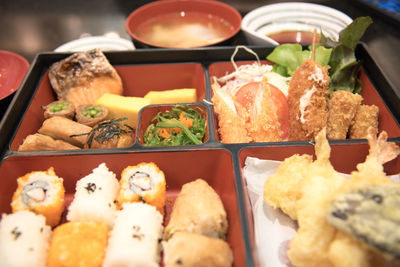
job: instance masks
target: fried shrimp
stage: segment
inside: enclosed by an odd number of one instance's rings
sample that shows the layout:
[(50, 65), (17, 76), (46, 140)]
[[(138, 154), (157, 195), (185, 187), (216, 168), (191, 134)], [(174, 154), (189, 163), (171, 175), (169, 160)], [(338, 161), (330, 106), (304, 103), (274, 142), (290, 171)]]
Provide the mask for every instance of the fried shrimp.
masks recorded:
[(251, 141), (251, 139), (248, 135), (246, 128), (246, 120), (245, 116), (246, 112), (242, 111), (240, 105), (236, 104), (233, 98), (230, 93), (221, 89), (218, 83), (212, 83), (212, 89), (214, 94), (212, 100), (214, 104), (214, 109), (218, 115), (219, 121), (219, 131), (221, 138), (221, 142), (226, 143), (247, 143)]
[(253, 105), (248, 124), (249, 134), (254, 142), (261, 142), (282, 141), (282, 133), (280, 124), (277, 115), (277, 108), (272, 98), (271, 90), (266, 77), (264, 77), (255, 95), (254, 103)]
[(305, 60), (301, 66), (295, 71), (289, 84), (288, 100), (289, 108), (289, 124), (290, 126), (289, 141), (309, 140), (313, 140), (318, 133), (326, 126), (328, 114), (327, 107), (327, 101), (328, 87), (330, 79), (327, 69), (327, 67), (323, 67), (318, 63), (311, 60)]
[(331, 94), (328, 104), (328, 108), (327, 129), (327, 139), (346, 139), (351, 123), (356, 113), (358, 107), (361, 103), (362, 99), (361, 95), (352, 93), (347, 91), (336, 91)]

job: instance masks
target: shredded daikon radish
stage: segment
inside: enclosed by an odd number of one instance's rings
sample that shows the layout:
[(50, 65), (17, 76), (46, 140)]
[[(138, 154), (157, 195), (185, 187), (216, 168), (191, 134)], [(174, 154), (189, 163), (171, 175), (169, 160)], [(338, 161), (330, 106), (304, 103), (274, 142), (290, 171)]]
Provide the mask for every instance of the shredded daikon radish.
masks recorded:
[[(229, 91), (234, 96), (240, 88), (244, 85), (250, 82), (261, 82), (264, 75), (269, 74), (272, 70), (272, 66), (267, 64), (261, 64), (260, 60), (257, 54), (253, 51), (245, 46), (240, 45), (236, 47), (231, 57), (231, 61), (235, 71), (219, 78), (216, 80), (222, 85), (221, 89)], [(238, 67), (234, 59), (237, 53), (240, 48), (255, 56), (256, 60), (253, 64), (249, 64), (243, 65)], [(287, 95), (287, 88), (281, 88), (283, 84), (288, 84), (287, 78), (282, 76), (283, 83), (279, 83), (279, 86), (276, 86)]]

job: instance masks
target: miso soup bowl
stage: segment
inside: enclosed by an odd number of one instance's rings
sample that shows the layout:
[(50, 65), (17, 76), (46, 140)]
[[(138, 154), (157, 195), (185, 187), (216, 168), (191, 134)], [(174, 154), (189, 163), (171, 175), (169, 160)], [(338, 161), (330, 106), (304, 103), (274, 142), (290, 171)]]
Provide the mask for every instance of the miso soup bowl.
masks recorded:
[(281, 44), (268, 35), (284, 32), (311, 32), (315, 29), (319, 35), (322, 31), (324, 35), (334, 40), (338, 39), (340, 31), (342, 30), (353, 21), (349, 16), (338, 10), (324, 5), (301, 2), (288, 2), (284, 3), (271, 4), (259, 7), (246, 14), (243, 18), (241, 28), (248, 43), (254, 45), (271, 45), (276, 46)]
[[(238, 32), (240, 31), (242, 18), (238, 11), (232, 7), (222, 2), (211, 0), (164, 0), (162, 1), (156, 1), (145, 5), (133, 11), (128, 17), (126, 21), (126, 29), (136, 47), (153, 48), (186, 48), (212, 46), (222, 44), (229, 44), (233, 42)], [(165, 34), (169, 37), (162, 39), (162, 42), (153, 42), (148, 38), (142, 36), (149, 30), (149, 24), (157, 25), (161, 31), (165, 31), (170, 23), (165, 21), (165, 17), (176, 17), (176, 19), (184, 24), (190, 19), (192, 24), (201, 25), (208, 24), (213, 25), (203, 31), (207, 34), (212, 31), (218, 30), (221, 34), (218, 34), (218, 38), (215, 38), (206, 43), (178, 44), (172, 44), (175, 38), (177, 38), (176, 34)], [(169, 44), (165, 43), (168, 38)]]

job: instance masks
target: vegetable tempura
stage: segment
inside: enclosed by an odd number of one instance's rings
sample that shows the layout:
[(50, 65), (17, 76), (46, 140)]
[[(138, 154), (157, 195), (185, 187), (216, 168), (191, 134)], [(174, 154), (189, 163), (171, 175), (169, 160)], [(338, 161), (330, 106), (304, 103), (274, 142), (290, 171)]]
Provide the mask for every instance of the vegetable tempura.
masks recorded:
[(382, 132), (377, 139), (374, 129), (370, 128), (368, 138), (370, 149), (369, 154), (365, 162), (357, 165), (357, 171), (353, 171), (348, 179), (336, 172), (329, 161), (330, 149), (324, 129), (317, 135), (315, 148), (317, 159), (313, 162), (310, 155), (294, 155), (283, 162), (276, 173), (267, 179), (264, 189), (264, 200), (269, 205), (280, 208), (293, 219), (297, 219), (299, 227), (296, 236), (291, 240), (288, 255), (292, 263), (296, 266), (381, 266), (384, 261), (383, 255), (364, 243), (330, 225), (327, 219), (328, 206), (338, 194), (361, 188), (368, 185), (393, 184), (395, 183), (384, 175), (383, 164), (397, 157), (400, 153), (400, 149), (396, 144), (387, 142), (387, 132)]

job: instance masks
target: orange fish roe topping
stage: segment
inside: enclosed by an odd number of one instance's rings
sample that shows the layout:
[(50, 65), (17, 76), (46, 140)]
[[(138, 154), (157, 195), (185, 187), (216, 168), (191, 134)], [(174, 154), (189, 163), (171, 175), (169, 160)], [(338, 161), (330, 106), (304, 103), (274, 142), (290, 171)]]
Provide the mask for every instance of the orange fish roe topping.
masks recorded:
[[(182, 132), (182, 129), (178, 128), (160, 128), (157, 130), (157, 134), (161, 137), (166, 139), (170, 138), (170, 132)], [(193, 119), (186, 117), (184, 112), (182, 112), (179, 117), (179, 121), (183, 123), (185, 127), (189, 128), (192, 127), (193, 123)], [(172, 120), (176, 120), (174, 117)]]

